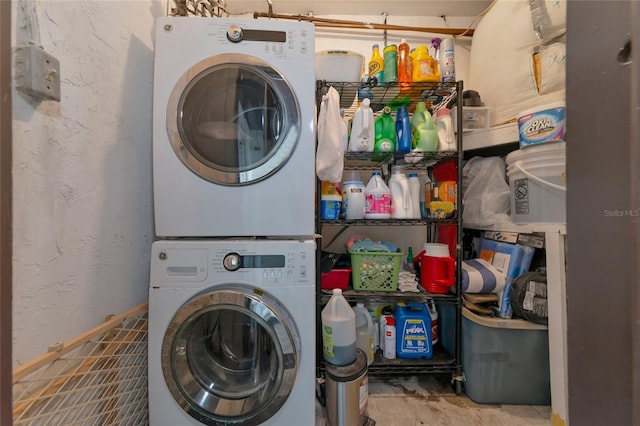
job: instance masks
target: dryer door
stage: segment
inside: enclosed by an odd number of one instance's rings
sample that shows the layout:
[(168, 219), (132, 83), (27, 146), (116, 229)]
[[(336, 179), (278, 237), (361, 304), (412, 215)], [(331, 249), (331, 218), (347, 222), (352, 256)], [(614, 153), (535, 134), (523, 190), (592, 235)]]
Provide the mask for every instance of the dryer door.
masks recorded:
[(179, 79), (170, 96), (167, 109), (167, 131), (174, 152), (189, 169), (203, 178), (222, 185), (245, 185), (263, 180), (279, 170), (291, 156), (300, 137), (301, 118), (298, 103), (292, 88), (281, 74), (267, 63), (255, 57), (241, 54), (221, 54), (206, 59), (193, 66)]
[(191, 416), (203, 424), (212, 425), (226, 425), (230, 423), (245, 425), (258, 425), (270, 418), (283, 406), (293, 387), (299, 362), (299, 339), (297, 331), (288, 311), (272, 296), (257, 289), (239, 285), (217, 287), (190, 300), (176, 312), (164, 336), (161, 355), (164, 378), (171, 393), (180, 406)]

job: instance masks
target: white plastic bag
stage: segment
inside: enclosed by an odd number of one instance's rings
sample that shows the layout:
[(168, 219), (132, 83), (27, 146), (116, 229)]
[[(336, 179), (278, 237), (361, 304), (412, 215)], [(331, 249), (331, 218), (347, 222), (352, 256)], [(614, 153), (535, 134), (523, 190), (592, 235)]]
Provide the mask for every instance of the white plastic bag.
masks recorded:
[(323, 95), (318, 120), (318, 141), (316, 157), (316, 174), (321, 181), (338, 182), (342, 181), (342, 176), (344, 165), (344, 147), (346, 146), (348, 138), (347, 127), (340, 114), (340, 97), (335, 88), (330, 87), (327, 94)]
[(494, 224), (511, 222), (510, 215), (510, 189), (505, 178), (505, 164), (501, 157), (472, 157), (465, 165), (463, 169), (463, 223), (486, 226)]

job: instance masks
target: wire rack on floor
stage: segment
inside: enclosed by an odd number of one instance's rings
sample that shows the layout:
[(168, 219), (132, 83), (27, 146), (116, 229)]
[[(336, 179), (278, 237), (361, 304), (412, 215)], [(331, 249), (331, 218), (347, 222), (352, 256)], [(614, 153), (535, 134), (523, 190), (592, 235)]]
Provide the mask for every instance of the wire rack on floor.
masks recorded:
[(147, 382), (147, 304), (143, 304), (123, 314), (111, 317), (100, 326), (68, 342), (52, 345), (49, 352), (15, 369), (13, 373), (13, 415), (14, 425), (148, 425)]

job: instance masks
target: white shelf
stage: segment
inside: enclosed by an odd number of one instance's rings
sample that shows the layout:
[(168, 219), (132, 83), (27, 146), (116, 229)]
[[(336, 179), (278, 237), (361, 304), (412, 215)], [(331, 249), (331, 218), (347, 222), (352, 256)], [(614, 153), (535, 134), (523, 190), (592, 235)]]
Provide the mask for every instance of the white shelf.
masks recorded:
[(466, 151), (502, 145), (510, 143), (519, 142), (519, 133), (517, 123), (511, 123), (500, 126), (497, 126), (487, 129), (476, 130), (463, 132), (463, 150)]
[(491, 231), (528, 234), (537, 233), (557, 233), (562, 235), (566, 235), (566, 224), (562, 223), (539, 223), (523, 224), (507, 223), (488, 225), (476, 225), (467, 223), (463, 223), (464, 228), (489, 231)]

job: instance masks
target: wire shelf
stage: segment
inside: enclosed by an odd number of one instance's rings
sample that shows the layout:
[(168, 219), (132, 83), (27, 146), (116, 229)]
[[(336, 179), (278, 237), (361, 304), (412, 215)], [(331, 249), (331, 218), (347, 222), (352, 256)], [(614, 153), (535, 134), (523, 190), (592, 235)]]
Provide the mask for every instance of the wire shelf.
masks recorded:
[(84, 342), (73, 341), (60, 345), (59, 356), (54, 353), (46, 354), (36, 360), (38, 365), (53, 358), (44, 365), (31, 368), (22, 366), (14, 371), (13, 396), (13, 425), (148, 425), (147, 380), (147, 332), (148, 326), (146, 304), (128, 312), (135, 312), (134, 317), (124, 314), (106, 322), (114, 325), (106, 330), (101, 325), (99, 335), (89, 331)]

